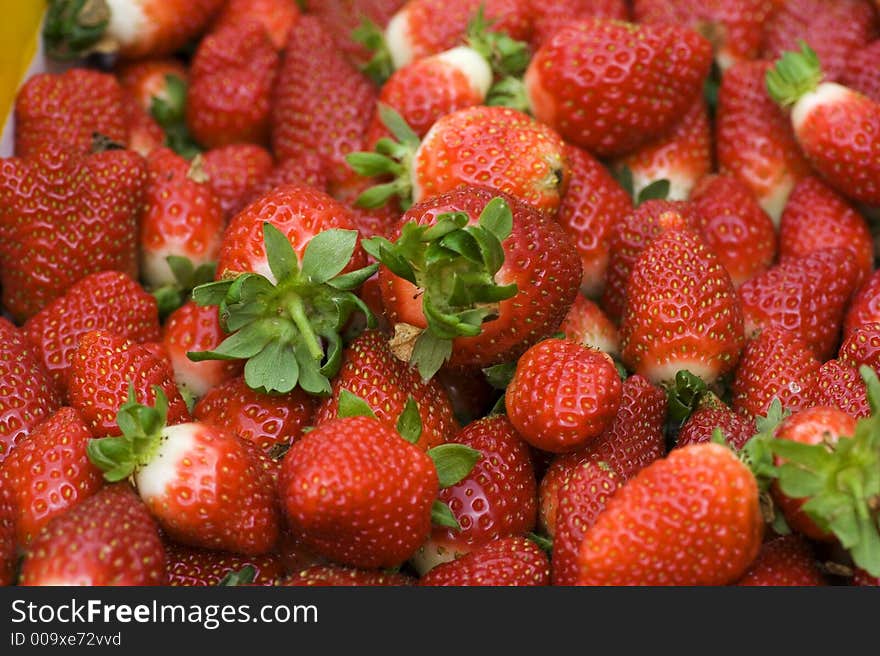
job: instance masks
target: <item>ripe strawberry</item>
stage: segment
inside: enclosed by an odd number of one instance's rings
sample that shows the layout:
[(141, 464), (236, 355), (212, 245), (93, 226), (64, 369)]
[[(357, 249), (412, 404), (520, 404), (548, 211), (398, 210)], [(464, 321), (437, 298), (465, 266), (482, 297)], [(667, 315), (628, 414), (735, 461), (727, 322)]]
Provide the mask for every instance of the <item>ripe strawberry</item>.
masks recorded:
[[(368, 66), (374, 51), (367, 44), (377, 37), (395, 14), (408, 0), (324, 0), (320, 2), (314, 2), (308, 7), (309, 13), (319, 18), (325, 28), (333, 39), (337, 50), (341, 51), (347, 58), (360, 68)], [(363, 34), (366, 24), (367, 33)]]
[(318, 565), (301, 570), (279, 584), (283, 586), (301, 587), (305, 586), (314, 587), (410, 586), (416, 582), (410, 577), (400, 573), (375, 570), (366, 570), (350, 568), (334, 565)]
[(438, 565), (419, 580), (419, 586), (545, 586), (550, 585), (550, 564), (546, 554), (532, 541), (522, 537), (508, 537), (492, 541), (468, 553), (453, 561)]
[(23, 561), (20, 584), (28, 586), (62, 585), (97, 586), (132, 586), (163, 585), (167, 583), (165, 552), (155, 524), (143, 504), (132, 491), (128, 483), (120, 483), (105, 488), (51, 521), (31, 544)]
[(670, 230), (656, 239), (642, 252), (631, 274), (627, 287), (627, 302), (621, 326), (622, 358), (629, 368), (655, 382), (671, 382), (679, 370), (686, 369), (709, 383), (724, 375), (735, 367), (743, 345), (743, 319), (732, 282), (718, 259), (693, 230)]
[(270, 38), (272, 44), (277, 51), (282, 51), (287, 44), (290, 31), (301, 15), (300, 8), (295, 0), (227, 0), (212, 28), (212, 32), (216, 32), (223, 28), (240, 24), (249, 21), (256, 21), (260, 23)]
[(551, 3), (532, 2), (531, 7), (533, 18), (533, 30), (530, 41), (532, 48), (536, 50), (558, 31), (572, 22), (586, 20), (593, 17), (613, 19), (624, 21), (629, 20), (630, 14), (628, 3), (623, 0), (557, 0)]
[(159, 325), (156, 299), (125, 274), (114, 271), (105, 271), (85, 276), (73, 285), (61, 296), (25, 322), (23, 329), (26, 336), (36, 348), (43, 365), (62, 392), (67, 389), (67, 374), (80, 339), (91, 330), (106, 330), (137, 343), (159, 340)]
[[(220, 203), (224, 216), (229, 220), (248, 204), (254, 197), (260, 183), (272, 174), (274, 167), (272, 156), (266, 149), (254, 144), (239, 143), (227, 145), (207, 151), (203, 157), (204, 172), (207, 177), (207, 183)], [(296, 180), (302, 183), (306, 180)]]
[(17, 576), (15, 568), (17, 552), (16, 548), (15, 521), (13, 502), (7, 489), (3, 486), (0, 490), (0, 586), (10, 586), (14, 584)]
[(29, 77), (17, 94), (15, 105), (15, 155), (24, 158), (33, 158), (47, 144), (53, 144), (83, 155), (92, 149), (94, 133), (98, 133), (117, 143), (125, 143), (127, 138), (126, 122), (123, 107), (123, 89), (112, 75), (81, 68), (74, 68), (62, 74), (43, 73)]
[(597, 305), (583, 296), (577, 295), (559, 330), (564, 334), (566, 339), (603, 352), (613, 356), (619, 356), (620, 350), (620, 342), (617, 329)]
[(290, 528), (300, 533), (305, 545), (317, 552), (340, 563), (360, 567), (392, 567), (400, 564), (413, 553), (430, 530), (431, 508), (438, 490), (438, 474), (430, 457), (375, 419), (364, 417), (348, 417), (323, 423), (293, 445), (284, 457), (279, 490)]
[(690, 444), (707, 443), (712, 441), (715, 428), (721, 429), (723, 436), (728, 444), (738, 451), (742, 449), (747, 441), (753, 437), (757, 431), (754, 420), (746, 415), (732, 410), (713, 394), (706, 394), (701, 399), (698, 407), (685, 421), (678, 433), (676, 447), (683, 447)]
[(808, 394), (808, 401), (810, 406), (828, 406), (840, 409), (856, 419), (869, 416), (870, 408), (867, 398), (867, 392), (866, 385), (856, 369), (842, 358), (825, 362), (818, 370), (815, 382)]
[(196, 141), (207, 147), (217, 147), (239, 142), (267, 143), (269, 136), (272, 93), (279, 66), (279, 56), (262, 25), (252, 20), (221, 27), (201, 40), (190, 67), (190, 82), (186, 108), (186, 123)]
[(874, 251), (873, 240), (866, 220), (845, 200), (815, 177), (810, 176), (800, 181), (792, 192), (783, 212), (779, 232), (779, 253), (781, 258), (804, 256), (816, 250), (838, 247), (851, 250), (858, 270), (860, 282), (866, 279), (873, 269)]
[[(179, 60), (170, 58), (153, 58), (122, 63), (116, 70), (117, 78), (129, 95), (134, 97), (144, 110), (160, 117), (169, 110), (181, 111), (185, 98), (181, 91), (185, 92), (188, 79), (187, 69)], [(169, 76), (176, 79), (169, 80)]]
[(205, 173), (199, 158), (191, 164), (169, 149), (163, 148), (152, 153), (147, 161), (149, 181), (145, 191), (145, 208), (140, 227), (141, 267), (145, 281), (150, 287), (158, 287), (175, 282), (175, 276), (167, 260), (168, 255), (186, 258), (196, 267), (215, 261), (219, 250), (224, 218), (220, 204), (204, 177)]
[(598, 436), (610, 426), (618, 410), (621, 399), (621, 386), (620, 377), (609, 355), (564, 339), (547, 339), (529, 348), (518, 360), (515, 373), (506, 391), (505, 406), (512, 425), (527, 442), (536, 448), (557, 453), (576, 450)]
[(250, 582), (254, 585), (270, 586), (283, 577), (284, 569), (278, 555), (266, 554), (254, 557), (250, 557), (240, 554), (196, 548), (172, 543), (165, 543), (166, 565), (169, 586), (217, 586), (229, 575), (241, 572), (243, 568), (247, 567), (253, 570)]
[(858, 326), (845, 338), (840, 348), (838, 355), (842, 363), (857, 370), (861, 365), (867, 365), (876, 371), (880, 370), (880, 322), (869, 322)]
[(814, 51), (805, 44), (800, 52), (787, 52), (767, 75), (767, 87), (771, 97), (784, 108), (791, 107), (791, 123), (799, 145), (811, 165), (832, 187), (852, 199), (871, 205), (880, 205), (880, 141), (876, 137), (880, 128), (880, 103), (836, 83), (822, 81), (824, 72)]
[(873, 322), (880, 322), (880, 271), (876, 271), (865, 280), (854, 296), (845, 316), (844, 323), (844, 339), (850, 338), (856, 328), (861, 325)]
[(712, 165), (712, 135), (707, 106), (703, 98), (699, 97), (689, 110), (660, 138), (652, 141), (616, 161), (617, 168), (627, 167), (632, 175), (633, 183), (633, 195), (637, 197), (649, 185), (660, 180), (667, 180), (671, 184), (666, 197), (671, 200), (687, 200), (696, 183), (711, 171)]
[(11, 323), (0, 316), (0, 392), (0, 464), (19, 443), (23, 442), (38, 424), (61, 406), (61, 398), (53, 380), (43, 366), (38, 354), (23, 334)]
[(816, 565), (811, 545), (798, 535), (787, 535), (765, 542), (753, 564), (736, 585), (741, 586), (824, 586), (826, 583), (822, 574)]
[(815, 382), (820, 363), (804, 341), (794, 333), (779, 327), (768, 327), (745, 345), (732, 385), (734, 409), (752, 416), (765, 415), (774, 396), (779, 399), (783, 407), (796, 411), (808, 405), (809, 392)]
[(861, 569), (856, 569), (853, 579), (853, 585), (862, 586), (869, 586), (873, 587), (880, 586), (880, 576), (876, 577), (871, 577), (868, 573)]
[(377, 207), (363, 207), (357, 204), (357, 199), (363, 194), (375, 186), (379, 179), (362, 177), (351, 170), (349, 178), (342, 183), (334, 184), (332, 191), (334, 198), (345, 204), (353, 215), (354, 223), (362, 239), (378, 236), (389, 238), (393, 236), (403, 213), (399, 199), (395, 197), (390, 198), (383, 204)]
[(809, 174), (810, 169), (799, 149), (787, 117), (767, 94), (765, 78), (767, 72), (773, 65), (768, 62), (742, 62), (731, 67), (723, 75), (719, 92), (716, 116), (716, 151), (720, 172), (737, 176), (751, 188), (762, 207), (777, 226), (789, 194), (798, 180)]
[(707, 176), (700, 181), (691, 196), (698, 218), (697, 225), (706, 244), (717, 256), (737, 287), (770, 267), (775, 259), (776, 249), (776, 234), (773, 222), (757, 201), (751, 189), (737, 177), (722, 174)]
[(758, 488), (753, 474), (729, 449), (715, 444), (698, 444), (674, 450), (665, 458), (650, 465), (630, 480), (610, 499), (606, 508), (585, 533), (578, 559), (580, 585), (724, 585), (738, 580), (760, 551), (763, 523), (758, 502)]
[[(437, 371), (447, 358), (452, 366), (488, 366), (511, 360), (557, 328), (574, 298), (581, 280), (580, 259), (560, 227), (525, 203), (486, 188), (464, 187), (413, 206), (403, 217), (400, 236), (394, 244), (378, 237), (363, 243), (370, 253), (392, 267), (381, 266), (379, 275), (385, 312), (397, 331), (392, 347), (398, 357), (415, 362), (425, 379)], [(476, 250), (466, 257), (450, 247), (459, 238)], [(428, 264), (425, 259), (427, 252), (442, 248)], [(480, 252), (479, 261), (471, 257)]]
[(601, 163), (586, 151), (566, 144), (564, 155), (570, 166), (571, 174), (568, 188), (560, 204), (556, 219), (570, 236), (581, 257), (583, 272), (581, 291), (588, 296), (598, 298), (604, 288), (609, 259), (611, 235), (615, 225), (632, 211), (632, 199)]
[(118, 270), (137, 277), (137, 221), (146, 179), (146, 169), (140, 156), (130, 151), (109, 151), (83, 156), (56, 144), (49, 144), (32, 153), (29, 159), (8, 158), (0, 163), (0, 282), (3, 288), (3, 304), (18, 320), (30, 317), (55, 299), (80, 278), (97, 271)]
[(128, 149), (136, 152), (146, 159), (153, 152), (163, 147), (166, 137), (162, 127), (155, 121), (150, 114), (141, 107), (133, 97), (127, 95), (123, 99), (123, 109), (126, 123), (127, 137), (126, 144)]
[(170, 403), (169, 416), (172, 423), (181, 423), (189, 420), (189, 412), (174, 382), (174, 373), (166, 362), (156, 357), (146, 349), (108, 331), (98, 330), (87, 333), (80, 338), (78, 347), (72, 356), (68, 376), (68, 396), (71, 404), (79, 413), (95, 437), (119, 435), (121, 427), (117, 423), (117, 411), (125, 401), (132, 385), (139, 399), (152, 403), (156, 398), (157, 388), (161, 390)]
[[(565, 27), (554, 34), (535, 54), (525, 75), (526, 94), (533, 113), (542, 122), (557, 130), (567, 141), (600, 156), (618, 156), (627, 154), (671, 128), (696, 100), (711, 63), (711, 47), (709, 42), (691, 30), (677, 25), (640, 25), (601, 19), (592, 19)], [(617, 53), (612, 59), (605, 55), (610, 47)]]
[(289, 159), (276, 164), (269, 173), (256, 183), (244, 206), (271, 192), (277, 187), (287, 185), (308, 186), (320, 191), (327, 191), (329, 184), (322, 158), (316, 152), (308, 151), (294, 159)]
[(880, 71), (875, 64), (880, 56), (880, 38), (863, 47), (853, 50), (848, 54), (845, 67), (840, 78), (841, 84), (870, 98), (880, 104)]
[(792, 331), (802, 338), (822, 361), (832, 356), (837, 347), (845, 308), (858, 282), (859, 272), (850, 251), (839, 248), (829, 248), (812, 252), (802, 257), (788, 259), (743, 284), (738, 292), (744, 318), (746, 334), (751, 337), (759, 329), (773, 326)]

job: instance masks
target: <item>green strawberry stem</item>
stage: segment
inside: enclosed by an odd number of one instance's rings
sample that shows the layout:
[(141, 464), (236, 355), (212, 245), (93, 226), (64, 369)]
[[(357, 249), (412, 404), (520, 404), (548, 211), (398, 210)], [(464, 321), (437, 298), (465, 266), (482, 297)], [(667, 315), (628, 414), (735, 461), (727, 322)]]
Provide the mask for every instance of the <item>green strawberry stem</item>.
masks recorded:
[(169, 314), (183, 305), (191, 295), (192, 291), (200, 285), (211, 282), (215, 278), (216, 262), (209, 262), (195, 267), (190, 259), (182, 256), (168, 255), (166, 260), (176, 281), (157, 288), (150, 292), (157, 300), (160, 319), (164, 320)]
[(43, 39), (48, 55), (54, 59), (65, 60), (76, 59), (89, 52), (103, 37), (111, 17), (111, 12), (105, 0), (50, 0), (43, 28)]
[(351, 259), (357, 244), (357, 231), (334, 229), (319, 233), (308, 243), (300, 263), (287, 237), (269, 222), (262, 224), (268, 265), (276, 282), (256, 273), (244, 273), (232, 278), (200, 285), (193, 290), (193, 299), (201, 306), (219, 306), (222, 327), (229, 335), (215, 350), (187, 353), (192, 361), (245, 359), (244, 379), (251, 388), (269, 393), (286, 393), (298, 386), (312, 395), (330, 395), (330, 379), (336, 374), (341, 363), (342, 340), (340, 332), (354, 311), (362, 310), (370, 327), (376, 323), (372, 313), (354, 291), (378, 269), (377, 263), (349, 273), (341, 273)]
[(769, 94), (775, 102), (783, 107), (788, 107), (795, 104), (802, 96), (816, 89), (822, 80), (823, 74), (817, 54), (805, 42), (800, 41), (801, 51), (797, 52), (789, 51), (784, 53), (777, 61), (775, 67), (769, 70), (766, 75), (766, 83)]
[(151, 100), (150, 113), (163, 130), (165, 134), (165, 145), (186, 159), (190, 160), (200, 154), (201, 150), (189, 132), (186, 124), (185, 113), (188, 91), (188, 84), (177, 75), (169, 74), (165, 76), (166, 86), (166, 93), (164, 98), (153, 96)]
[(239, 570), (230, 570), (217, 585), (219, 587), (232, 587), (252, 584), (256, 576), (256, 570), (254, 566), (250, 565), (246, 565)]
[(489, 64), (496, 77), (507, 77), (518, 78), (524, 74), (528, 66), (531, 56), (528, 44), (514, 39), (504, 32), (493, 31), (493, 27), (496, 21), (488, 21), (485, 16), (485, 5), (481, 4), (475, 15), (470, 20), (467, 28), (466, 39), (467, 45), (480, 54)]
[(516, 110), (525, 113), (531, 113), (531, 107), (529, 102), (525, 84), (521, 78), (516, 76), (506, 76), (501, 79), (490, 88), (486, 100), (486, 104), (492, 106), (501, 106)]
[(394, 67), (391, 55), (384, 37), (381, 27), (368, 18), (364, 18), (359, 26), (353, 30), (351, 36), (354, 41), (365, 46), (373, 55), (367, 63), (361, 66), (361, 71), (371, 79), (380, 88), (394, 72)]

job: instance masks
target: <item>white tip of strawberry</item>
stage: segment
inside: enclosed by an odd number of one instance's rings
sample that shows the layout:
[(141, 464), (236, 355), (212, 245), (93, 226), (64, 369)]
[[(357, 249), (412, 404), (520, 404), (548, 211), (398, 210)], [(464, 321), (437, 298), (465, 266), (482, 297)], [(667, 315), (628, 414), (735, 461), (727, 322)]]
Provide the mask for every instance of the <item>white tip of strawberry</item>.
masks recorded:
[(762, 208), (770, 217), (775, 229), (779, 228), (782, 214), (788, 199), (797, 181), (795, 178), (787, 174), (783, 174), (771, 187), (766, 194), (758, 198), (759, 203)]
[(679, 359), (663, 364), (656, 364), (649, 369), (648, 378), (656, 384), (670, 383), (675, 381), (677, 373), (682, 370), (686, 370), (695, 376), (705, 381), (712, 381), (718, 378), (718, 371), (704, 361)]
[(179, 480), (183, 460), (188, 457), (192, 458), (196, 457), (197, 437), (198, 432), (202, 427), (196, 423), (187, 423), (164, 428), (162, 432), (162, 438), (150, 462), (138, 470), (135, 474), (135, 480), (139, 494), (144, 501), (164, 497), (170, 485), (176, 485)]
[(472, 48), (465, 46), (459, 46), (436, 55), (437, 59), (462, 72), (468, 79), (474, 92), (482, 98), (486, 97), (493, 80), (492, 70), (485, 58)]
[(409, 16), (405, 6), (393, 16), (386, 27), (385, 34), (385, 39), (387, 47), (391, 57), (394, 68), (398, 69), (413, 61), (414, 55), (409, 24)]
[(836, 105), (847, 101), (855, 92), (839, 84), (831, 82), (824, 82), (812, 91), (803, 95), (793, 107), (791, 116), (792, 124), (796, 134), (800, 133), (802, 125), (816, 107)]
[(104, 0), (110, 11), (110, 19), (105, 36), (121, 46), (125, 46), (144, 39), (146, 33), (154, 29), (144, 11), (143, 2), (128, 0)]
[(638, 198), (643, 190), (655, 182), (664, 179), (669, 182), (669, 191), (664, 199), (672, 201), (687, 200), (696, 182), (693, 176), (681, 173), (673, 169), (653, 169), (649, 175), (640, 171), (637, 167), (632, 167), (633, 197)]

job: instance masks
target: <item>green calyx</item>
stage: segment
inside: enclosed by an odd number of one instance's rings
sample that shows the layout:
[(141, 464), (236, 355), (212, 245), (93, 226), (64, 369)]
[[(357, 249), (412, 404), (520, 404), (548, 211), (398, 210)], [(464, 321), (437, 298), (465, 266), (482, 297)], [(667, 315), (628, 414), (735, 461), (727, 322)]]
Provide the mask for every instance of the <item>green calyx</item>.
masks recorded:
[(680, 427), (698, 406), (705, 395), (711, 393), (703, 380), (697, 376), (686, 370), (680, 370), (676, 374), (673, 384), (667, 388), (668, 414), (670, 420), (677, 422)]
[(483, 323), (497, 318), (500, 302), (514, 296), (519, 291), (515, 284), (497, 285), (494, 278), (502, 266), (505, 258), (502, 243), (512, 232), (512, 213), (506, 201), (495, 197), (484, 208), (476, 225), (470, 225), (467, 213), (456, 212), (439, 215), (433, 225), (421, 225), (413, 221), (404, 225), (399, 238), (394, 243), (380, 236), (363, 241), (364, 249), (398, 276), (410, 282), (421, 290), (422, 310), (427, 322), (427, 329), (419, 333), (415, 340), (410, 359), (425, 380), (432, 377), (452, 354), (452, 340), (461, 336), (475, 336), (481, 333)]
[(256, 576), (256, 569), (251, 565), (246, 565), (239, 570), (230, 570), (217, 585), (219, 587), (233, 587), (252, 584)]
[(193, 290), (193, 299), (201, 306), (219, 306), (221, 326), (229, 335), (215, 350), (187, 353), (192, 361), (241, 359), (247, 361), (244, 368), (245, 381), (251, 388), (269, 393), (286, 393), (298, 386), (312, 395), (329, 395), (331, 390), (329, 379), (336, 374), (341, 363), (342, 341), (340, 331), (355, 310), (364, 312), (371, 327), (376, 322), (372, 314), (354, 291), (378, 269), (376, 264), (345, 274), (341, 273), (350, 260), (357, 244), (358, 234), (355, 230), (332, 229), (319, 233), (308, 243), (300, 263), (287, 237), (267, 221), (263, 226), (264, 241), (269, 267), (277, 283), (260, 274), (244, 273), (234, 278), (204, 284)]
[(159, 312), (160, 319), (164, 320), (169, 314), (186, 303), (195, 288), (201, 285), (211, 282), (215, 278), (216, 262), (209, 262), (196, 267), (189, 258), (175, 255), (168, 255), (166, 260), (174, 276), (175, 281), (152, 290), (151, 294), (156, 298)]
[(127, 400), (117, 411), (117, 423), (122, 432), (122, 436), (91, 439), (86, 447), (89, 461), (104, 472), (104, 478), (110, 482), (116, 482), (128, 478), (139, 468), (150, 462), (161, 442), (162, 432), (166, 425), (168, 406), (168, 400), (161, 388), (154, 385), (155, 403), (153, 407), (139, 404), (136, 399), (134, 387), (130, 381)]
[(50, 0), (43, 28), (43, 39), (48, 54), (51, 58), (61, 60), (74, 60), (86, 54), (103, 38), (111, 16), (111, 12), (106, 0)]
[(368, 18), (364, 18), (358, 27), (353, 30), (351, 36), (354, 41), (365, 46), (373, 55), (367, 63), (361, 66), (361, 71), (371, 79), (376, 85), (381, 87), (394, 71), (394, 67), (391, 55), (386, 43), (382, 29), (374, 22)]
[[(454, 486), (468, 476), (481, 456), (481, 452), (461, 444), (446, 443), (428, 450), (427, 454), (433, 461), (437, 472), (440, 489)], [(448, 505), (439, 499), (434, 501), (431, 512), (432, 523), (445, 527), (460, 530), (460, 525)]]
[(767, 72), (766, 77), (767, 90), (773, 100), (783, 107), (788, 107), (796, 103), (801, 97), (815, 89), (822, 80), (823, 74), (817, 54), (804, 41), (800, 41), (800, 52), (786, 51), (777, 61), (774, 67)]
[(481, 5), (476, 13), (469, 22), (466, 34), (466, 44), (487, 60), (496, 76), (504, 78), (519, 78), (525, 73), (531, 58), (531, 54), (528, 44), (514, 39), (504, 32), (493, 31), (493, 27), (496, 21), (490, 21), (485, 17), (484, 5)]
[[(417, 403), (410, 394), (407, 399), (404, 409), (398, 418), (396, 429), (402, 438), (412, 444), (416, 444), (421, 436), (423, 427)], [(348, 390), (343, 388), (339, 395), (337, 416), (341, 418), (348, 417), (361, 416), (376, 419), (375, 412), (365, 400)]]
[(615, 179), (632, 199), (635, 207), (637, 207), (649, 200), (666, 200), (669, 195), (671, 187), (670, 181), (664, 178), (658, 179), (653, 181), (636, 193), (635, 187), (635, 183), (631, 169), (625, 164), (612, 168), (610, 172)]
[(165, 78), (165, 93), (163, 97), (155, 96), (151, 98), (150, 113), (165, 133), (165, 145), (186, 159), (190, 160), (200, 154), (201, 150), (190, 134), (186, 124), (185, 114), (188, 92), (188, 84), (178, 76), (173, 74), (167, 74)]

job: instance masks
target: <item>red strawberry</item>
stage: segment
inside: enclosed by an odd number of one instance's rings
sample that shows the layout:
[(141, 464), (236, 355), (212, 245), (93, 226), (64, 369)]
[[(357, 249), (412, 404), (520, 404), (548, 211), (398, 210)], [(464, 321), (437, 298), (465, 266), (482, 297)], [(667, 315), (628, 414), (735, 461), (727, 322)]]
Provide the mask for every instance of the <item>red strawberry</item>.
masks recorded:
[(849, 52), (846, 61), (846, 66), (841, 75), (841, 84), (870, 98), (880, 104), (880, 71), (876, 65), (876, 63), (880, 57), (880, 38), (864, 47)]
[(40, 422), (60, 407), (61, 398), (54, 382), (43, 366), (38, 354), (22, 333), (10, 322), (0, 316), (0, 464), (19, 443), (23, 442)]
[(617, 329), (597, 305), (579, 294), (574, 301), (560, 328), (566, 339), (598, 350), (613, 356), (619, 356), (620, 348), (620, 342)]
[(764, 528), (758, 501), (758, 488), (753, 474), (729, 449), (715, 444), (699, 444), (673, 450), (667, 457), (645, 468), (618, 491), (583, 537), (578, 560), (580, 585), (724, 585), (738, 580), (759, 552)]
[(550, 584), (550, 564), (546, 554), (533, 542), (523, 537), (509, 537), (495, 540), (455, 560), (437, 566), (419, 580), (419, 586), (546, 586)]
[(822, 574), (816, 565), (812, 549), (808, 542), (796, 535), (786, 535), (764, 543), (756, 559), (744, 576), (737, 581), (737, 586), (824, 586), (826, 583)]
[(278, 51), (283, 50), (288, 41), (290, 31), (299, 18), (300, 14), (300, 8), (295, 0), (228, 0), (217, 18), (212, 29), (215, 33), (223, 28), (240, 24), (249, 21), (256, 21), (260, 23), (268, 35), (274, 47)]
[(836, 83), (822, 81), (824, 72), (814, 51), (805, 45), (800, 52), (787, 52), (767, 75), (767, 87), (771, 97), (784, 108), (791, 107), (791, 123), (799, 145), (813, 168), (835, 189), (852, 199), (871, 205), (880, 205), (880, 140), (876, 136), (880, 130), (880, 103)]
[(866, 385), (856, 369), (840, 360), (829, 360), (820, 367), (817, 373), (815, 382), (808, 395), (810, 406), (828, 406), (840, 409), (855, 418), (869, 417), (870, 413), (870, 408), (867, 398)]
[[(272, 174), (274, 167), (272, 156), (267, 150), (258, 145), (241, 143), (228, 145), (209, 150), (204, 154), (203, 161), (204, 172), (207, 177), (207, 183), (220, 203), (225, 217), (230, 219), (248, 204), (254, 197), (259, 185)], [(299, 183), (307, 181), (298, 179)]]
[(284, 586), (301, 587), (305, 586), (314, 587), (346, 587), (379, 586), (409, 586), (415, 583), (414, 579), (402, 574), (376, 570), (366, 570), (343, 567), (336, 565), (317, 565), (302, 570), (283, 581), (280, 585)]
[(873, 587), (880, 586), (880, 577), (872, 577), (865, 571), (861, 569), (857, 569), (853, 578), (853, 585), (862, 586), (869, 586)]
[[(529, 104), (537, 119), (557, 130), (566, 140), (599, 156), (617, 156), (627, 154), (670, 128), (695, 102), (711, 63), (711, 45), (692, 30), (676, 25), (638, 25), (617, 21), (593, 19), (568, 26), (555, 33), (535, 54), (524, 77)], [(617, 53), (613, 58), (605, 55), (610, 47)]]
[(430, 457), (375, 419), (364, 417), (348, 417), (327, 422), (317, 427), (293, 445), (284, 457), (279, 490), (290, 527), (301, 534), (304, 544), (318, 553), (341, 563), (361, 567), (391, 567), (400, 564), (413, 553), (430, 530), (431, 508), (438, 489), (437, 472)]
[(618, 410), (621, 399), (621, 386), (620, 377), (609, 355), (563, 339), (547, 339), (529, 348), (518, 360), (515, 373), (505, 393), (505, 407), (511, 423), (525, 440), (534, 447), (553, 452), (564, 452), (576, 450), (599, 435), (610, 426)]
[(863, 365), (867, 365), (876, 371), (880, 370), (880, 322), (869, 322), (858, 326), (844, 339), (839, 351), (839, 358), (843, 364), (856, 369)]
[(30, 545), (22, 566), (20, 584), (27, 586), (65, 585), (96, 586), (132, 586), (165, 585), (167, 581), (164, 550), (155, 524), (143, 504), (132, 491), (127, 482), (105, 487), (106, 488), (51, 521)]
[(880, 271), (875, 271), (861, 286), (854, 296), (845, 316), (844, 325), (844, 339), (848, 338), (860, 325), (873, 322), (880, 322)]
[(779, 250), (781, 258), (804, 256), (816, 250), (838, 247), (850, 250), (854, 257), (861, 281), (867, 278), (873, 269), (874, 251), (873, 240), (866, 220), (845, 200), (815, 177), (810, 176), (800, 181), (792, 192), (783, 212), (779, 232)]
[(271, 554), (249, 557), (240, 554), (196, 548), (166, 542), (165, 549), (167, 564), (168, 586), (217, 586), (230, 574), (236, 574), (246, 567), (254, 569), (251, 582), (255, 585), (271, 586), (284, 575), (284, 569), (278, 556)]
[(773, 66), (768, 62), (742, 62), (728, 69), (722, 77), (716, 115), (716, 151), (720, 172), (735, 175), (749, 186), (768, 215), (778, 224), (787, 197), (798, 180), (809, 173), (810, 169), (799, 149), (787, 117), (767, 94), (765, 78), (767, 71)]
[(628, 3), (623, 0), (557, 0), (551, 3), (539, 2), (532, 0), (531, 5), (534, 23), (530, 43), (535, 51), (558, 31), (570, 23), (585, 20), (593, 17), (615, 19), (623, 21), (630, 20)]
[(81, 278), (96, 271), (118, 270), (136, 278), (137, 268), (137, 225), (146, 179), (146, 169), (140, 156), (130, 151), (110, 151), (87, 155), (81, 155), (55, 144), (42, 147), (28, 159), (7, 159), (0, 162), (0, 282), (3, 288), (3, 305), (17, 318), (24, 319), (39, 311)]
[(332, 195), (347, 206), (353, 215), (355, 225), (363, 239), (375, 236), (392, 237), (400, 221), (403, 212), (399, 198), (394, 197), (390, 198), (378, 207), (363, 207), (357, 204), (358, 198), (378, 183), (380, 179), (363, 177), (352, 171), (350, 177), (343, 182), (333, 185)]
[(145, 158), (165, 144), (166, 136), (162, 128), (149, 113), (142, 108), (133, 97), (127, 95), (123, 100), (123, 110), (125, 115), (127, 134), (126, 144), (129, 150), (133, 150)]
[(289, 159), (276, 164), (270, 172), (256, 183), (245, 204), (246, 205), (269, 193), (277, 187), (287, 185), (308, 186), (320, 191), (326, 191), (328, 187), (328, 178), (322, 159), (317, 153), (310, 151), (302, 154), (294, 159)]
[(137, 100), (138, 104), (146, 111), (152, 113), (157, 109), (156, 104), (176, 107), (183, 102), (182, 98), (177, 97), (179, 90), (174, 85), (179, 83), (169, 81), (169, 76), (176, 78), (184, 90), (188, 79), (187, 68), (178, 60), (169, 58), (139, 60), (123, 63), (115, 72), (124, 89)]
[(117, 411), (124, 402), (132, 384), (139, 399), (152, 403), (156, 397), (156, 387), (160, 388), (170, 403), (169, 417), (172, 423), (180, 423), (189, 420), (189, 412), (174, 382), (173, 372), (166, 362), (156, 357), (145, 348), (107, 331), (99, 330), (86, 333), (80, 338), (78, 347), (72, 356), (68, 378), (68, 394), (71, 404), (79, 413), (95, 437), (120, 434), (120, 428), (117, 424)]
[(334, 40), (337, 50), (341, 51), (346, 57), (360, 67), (367, 66), (373, 53), (365, 44), (358, 30), (363, 28), (365, 20), (376, 25), (381, 31), (395, 14), (408, 0), (323, 0), (319, 2), (312, 2), (308, 12), (317, 17)]
[(2, 486), (8, 488), (14, 506), (17, 538), (20, 544), (27, 544), (51, 518), (64, 513), (68, 509), (94, 494), (103, 484), (101, 472), (90, 463), (85, 450), (91, 435), (87, 426), (75, 410), (65, 406), (39, 424), (33, 431), (0, 465), (0, 479)]
[(581, 291), (591, 297), (598, 297), (604, 287), (609, 260), (611, 235), (614, 228), (632, 209), (632, 201), (628, 193), (618, 184), (601, 163), (586, 151), (567, 144), (564, 155), (570, 166), (571, 174), (569, 186), (560, 204), (556, 219), (570, 236), (580, 255), (583, 267)]
[(691, 198), (697, 213), (699, 230), (706, 244), (717, 256), (737, 287), (771, 266), (776, 255), (776, 235), (773, 222), (757, 201), (751, 189), (737, 177), (722, 174), (709, 176), (701, 180), (692, 194)]
[(29, 158), (36, 156), (44, 145), (53, 144), (81, 154), (87, 154), (92, 147), (94, 132), (118, 143), (126, 143), (127, 134), (122, 88), (113, 76), (88, 69), (74, 68), (62, 74), (44, 73), (31, 76), (17, 93), (15, 107), (15, 153), (18, 157)]
[(753, 437), (757, 431), (754, 420), (744, 414), (734, 412), (713, 394), (707, 394), (701, 399), (699, 407), (687, 418), (678, 433), (676, 447), (683, 447), (690, 444), (707, 443), (712, 441), (715, 429), (719, 428), (728, 444), (738, 451), (744, 447), (745, 443)]
[(735, 368), (743, 343), (743, 320), (732, 282), (720, 262), (693, 230), (669, 230), (656, 239), (642, 252), (631, 274), (627, 287), (627, 303), (621, 326), (622, 358), (629, 368), (655, 382), (672, 381), (679, 370), (685, 369), (710, 383)]
[(15, 584), (16, 574), (15, 568), (17, 551), (16, 545), (14, 506), (7, 489), (4, 487), (0, 489), (0, 586), (9, 586)]
[(209, 147), (217, 147), (237, 142), (251, 142), (260, 144), (268, 141), (273, 87), (279, 67), (279, 57), (263, 26), (259, 22), (246, 21), (221, 27), (200, 41), (190, 68), (190, 82), (186, 108), (186, 123), (197, 142)]

